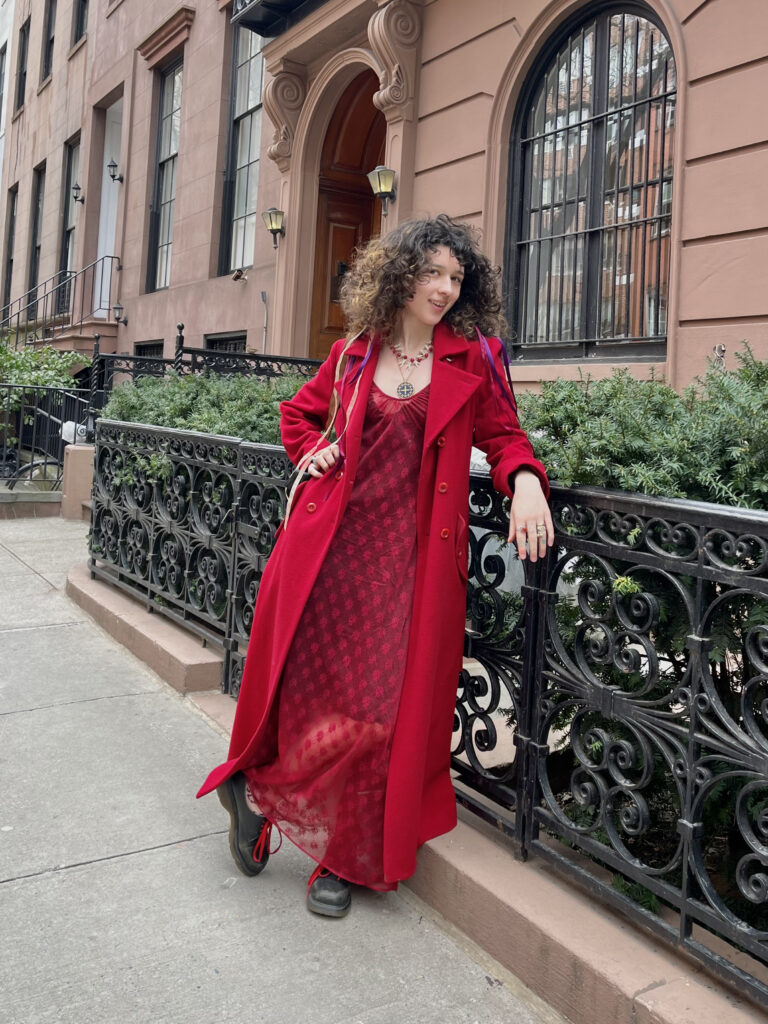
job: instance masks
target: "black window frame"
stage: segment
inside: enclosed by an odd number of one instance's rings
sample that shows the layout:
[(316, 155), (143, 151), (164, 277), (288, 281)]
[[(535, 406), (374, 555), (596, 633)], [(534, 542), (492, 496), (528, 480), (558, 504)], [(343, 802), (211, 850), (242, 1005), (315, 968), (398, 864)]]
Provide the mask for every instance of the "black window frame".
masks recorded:
[(78, 179), (81, 155), (80, 136), (79, 133), (65, 144), (64, 161), (63, 193), (61, 207), (61, 236), (59, 250), (59, 280), (56, 307), (59, 313), (69, 309), (71, 287), (70, 282), (75, 272), (73, 259), (77, 226), (77, 213), (80, 205), (75, 200), (71, 187)]
[[(511, 132), (509, 153), (510, 181), (505, 240), (504, 290), (507, 297), (507, 316), (512, 337), (507, 347), (515, 358), (537, 363), (557, 362), (599, 358), (608, 361), (648, 361), (666, 357), (668, 328), (669, 268), (666, 281), (667, 304), (664, 336), (632, 338), (598, 336), (600, 312), (598, 298), (600, 259), (595, 257), (593, 240), (591, 258), (585, 258), (580, 315), (585, 337), (555, 341), (527, 341), (519, 336), (527, 294), (523, 294), (521, 246), (534, 239), (522, 226), (529, 213), (527, 169), (524, 163), (524, 129), (534, 97), (546, 73), (573, 34), (594, 22), (600, 26), (595, 49), (606, 44), (606, 34), (612, 15), (631, 15), (649, 22), (664, 35), (675, 69), (676, 59), (668, 30), (660, 18), (641, 1), (597, 0), (564, 21), (540, 51), (519, 95)], [(605, 162), (604, 134), (590, 140), (587, 175), (591, 183), (587, 191), (588, 223), (584, 233), (599, 243), (608, 226), (597, 214), (602, 205)], [(606, 92), (609, 54), (607, 50), (595, 59), (595, 93), (601, 88)], [(604, 105), (598, 113), (597, 104), (605, 102), (605, 96), (596, 96), (590, 121), (607, 123), (609, 114), (622, 114), (623, 106), (611, 111)], [(676, 79), (674, 90), (663, 92), (664, 103), (671, 97), (676, 115), (679, 83)], [(668, 209), (661, 214), (669, 225), (673, 198), (669, 196)], [(678, 169), (673, 165), (670, 179), (673, 184)], [(675, 118), (673, 132), (678, 133), (681, 127)], [(592, 335), (585, 329), (595, 326)], [(660, 186), (663, 192), (663, 166)], [(660, 233), (669, 234), (669, 227)]]
[(14, 256), (16, 228), (18, 208), (18, 192), (19, 188), (18, 182), (9, 188), (7, 197), (5, 233), (5, 257), (2, 319), (6, 319), (11, 301), (11, 292), (13, 276)]
[(18, 112), (24, 105), (25, 99), (29, 49), (29, 41), (31, 16), (28, 16), (24, 23), (20, 26), (17, 49), (16, 82), (16, 87), (14, 101), (14, 113)]
[(55, 27), (57, 8), (57, 0), (45, 0), (45, 7), (41, 62), (41, 83), (47, 80), (52, 74), (55, 37)]
[(73, 47), (78, 41), (86, 35), (87, 29), (89, 6), (88, 0), (74, 0), (73, 7), (72, 40)]
[[(251, 168), (256, 164), (256, 174), (260, 173), (261, 132), (263, 121), (263, 97), (264, 75), (263, 42), (259, 52), (260, 64), (259, 102), (239, 112), (237, 108), (237, 90), (239, 40), (241, 32), (251, 32), (258, 38), (262, 38), (254, 30), (236, 23), (232, 33), (231, 84), (228, 126), (226, 167), (222, 208), (222, 222), (219, 258), (219, 275), (226, 275), (238, 269), (244, 270), (253, 266), (253, 251), (250, 262), (234, 262), (232, 251), (236, 220), (245, 220), (250, 216), (254, 217), (254, 241), (258, 222), (258, 211), (239, 217), (234, 216), (237, 189), (239, 133), (246, 120), (250, 120), (249, 133), (253, 130), (252, 118), (258, 112), (259, 123), (256, 160), (247, 163), (247, 177), (252, 173)], [(258, 196), (258, 182), (255, 190)], [(254, 59), (254, 54), (249, 61)]]
[(247, 333), (245, 330), (203, 335), (204, 337), (203, 350), (223, 354), (246, 354)]
[(5, 101), (6, 83), (7, 61), (7, 43), (4, 43), (0, 49), (0, 134), (5, 130)]
[(28, 262), (28, 287), (29, 299), (27, 319), (34, 319), (37, 314), (36, 304), (32, 305), (36, 297), (36, 290), (39, 283), (43, 230), (46, 177), (46, 162), (44, 161), (33, 169), (32, 196)]
[(143, 357), (160, 359), (164, 357), (164, 339), (156, 339), (139, 342), (134, 342), (133, 351), (133, 355)]
[[(147, 293), (165, 290), (170, 286), (170, 267), (172, 255), (173, 233), (173, 218), (175, 210), (176, 182), (179, 152), (178, 143), (175, 152), (163, 157), (163, 134), (165, 117), (172, 117), (175, 109), (172, 105), (169, 115), (164, 115), (163, 107), (167, 83), (174, 79), (177, 72), (181, 73), (179, 113), (179, 142), (181, 133), (181, 112), (183, 100), (183, 74), (184, 64), (183, 57), (179, 57), (171, 63), (158, 71), (157, 123), (153, 196), (150, 212), (146, 289)], [(162, 192), (166, 172), (169, 168), (171, 176), (172, 197), (170, 201), (172, 206), (167, 225), (170, 233), (164, 242), (161, 235), (163, 207), (170, 205), (163, 201)], [(166, 249), (165, 264), (167, 271), (167, 279), (164, 284), (157, 284), (161, 248)]]

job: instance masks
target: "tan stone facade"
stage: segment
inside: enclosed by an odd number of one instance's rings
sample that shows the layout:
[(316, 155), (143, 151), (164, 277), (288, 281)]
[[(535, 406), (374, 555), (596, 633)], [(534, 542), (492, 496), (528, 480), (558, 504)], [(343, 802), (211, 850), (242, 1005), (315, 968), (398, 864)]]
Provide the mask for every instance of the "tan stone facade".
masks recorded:
[[(661, 348), (653, 350), (628, 342), (606, 355), (605, 332), (596, 345), (559, 349), (555, 359), (533, 344), (516, 353), (515, 376), (521, 383), (577, 373), (586, 362), (595, 374), (625, 363), (642, 376), (654, 365), (679, 387), (702, 370), (715, 345), (725, 344), (727, 366), (743, 338), (768, 357), (768, 113), (768, 7), (763, 0), (652, 0), (612, 4), (567, 0), (334, 0), (314, 4), (265, 45), (263, 105), (250, 93), (250, 154), (233, 158), (230, 151), (237, 118), (232, 4), (213, 0), (90, 0), (85, 36), (71, 45), (77, 2), (58, 0), (51, 76), (39, 81), (46, 26), (43, 0), (16, 0), (13, 40), (29, 17), (27, 91), (21, 111), (14, 108), (15, 57), (8, 70), (2, 208), (2, 271), (8, 268), (8, 189), (18, 189), (10, 298), (28, 290), (34, 225), (34, 169), (45, 166), (37, 282), (60, 272), (65, 221), (73, 212), (66, 200), (66, 146), (79, 140), (79, 182), (86, 201), (74, 211), (74, 264), (79, 269), (105, 254), (118, 256), (122, 267), (112, 282), (110, 301), (120, 300), (129, 323), (117, 326), (103, 310), (97, 326), (118, 352), (161, 339), (170, 355), (177, 322), (184, 322), (187, 344), (201, 345), (212, 336), (244, 335), (251, 350), (295, 355), (318, 354), (317, 332), (335, 330), (334, 290), (350, 247), (368, 234), (412, 214), (450, 213), (479, 225), (488, 254), (508, 269), (521, 221), (515, 190), (518, 155), (511, 141), (534, 76), (546, 69), (548, 51), (590, 19), (615, 12), (650, 19), (670, 43), (676, 71), (675, 109), (664, 136), (672, 179), (666, 198), (663, 258), (657, 257), (657, 277), (665, 278)], [(397, 195), (385, 220), (360, 185), (377, 155), (396, 172)], [(169, 115), (171, 156), (161, 154), (163, 81), (182, 62), (178, 116)], [(245, 277), (232, 281), (231, 232), (235, 208), (240, 208)], [(259, 214), (273, 206), (285, 211), (285, 234), (276, 250)], [(602, 281), (640, 279), (631, 244), (622, 258), (635, 267), (603, 266)], [(156, 289), (159, 236), (163, 234), (170, 259), (168, 286)], [(634, 333), (650, 305), (636, 286), (627, 302), (635, 302)], [(654, 227), (636, 212), (635, 240), (652, 238)], [(507, 274), (512, 320), (517, 316), (517, 279)], [(174, 186), (171, 205), (157, 191), (163, 174)], [(632, 154), (639, 152), (639, 115), (633, 114)], [(112, 182), (105, 166), (114, 159), (124, 181)], [(544, 283), (550, 300), (559, 282), (552, 274)], [(615, 322), (622, 295), (617, 289), (611, 313)], [(588, 303), (586, 276), (578, 293)]]

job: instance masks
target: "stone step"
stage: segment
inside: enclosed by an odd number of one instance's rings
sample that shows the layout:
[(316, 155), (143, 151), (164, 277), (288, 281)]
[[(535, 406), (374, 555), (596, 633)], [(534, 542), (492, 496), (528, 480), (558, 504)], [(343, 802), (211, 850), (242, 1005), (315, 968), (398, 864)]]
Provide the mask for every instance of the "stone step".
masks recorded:
[(201, 640), (161, 615), (148, 612), (144, 604), (112, 586), (92, 577), (86, 564), (70, 569), (66, 585), (66, 594), (93, 618), (102, 628), (144, 662), (163, 679), (182, 694), (192, 691), (219, 689), (222, 677), (224, 653), (212, 647), (205, 647)]

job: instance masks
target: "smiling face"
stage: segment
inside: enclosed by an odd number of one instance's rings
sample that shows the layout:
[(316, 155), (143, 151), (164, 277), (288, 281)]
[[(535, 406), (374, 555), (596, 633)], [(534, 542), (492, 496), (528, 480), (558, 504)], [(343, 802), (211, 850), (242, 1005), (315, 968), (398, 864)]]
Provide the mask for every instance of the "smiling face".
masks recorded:
[(403, 326), (407, 331), (409, 319), (413, 327), (417, 326), (434, 328), (459, 298), (464, 272), (461, 265), (448, 247), (440, 246), (430, 252), (427, 264), (415, 283), (413, 296), (408, 299), (403, 310)]

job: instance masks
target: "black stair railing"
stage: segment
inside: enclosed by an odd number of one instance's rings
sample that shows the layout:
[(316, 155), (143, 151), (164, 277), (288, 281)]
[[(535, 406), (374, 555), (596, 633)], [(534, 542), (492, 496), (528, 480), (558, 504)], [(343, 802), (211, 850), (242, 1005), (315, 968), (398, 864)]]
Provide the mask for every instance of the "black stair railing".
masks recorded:
[(0, 333), (5, 343), (15, 348), (51, 341), (63, 333), (72, 331), (90, 318), (102, 314), (109, 317), (114, 273), (122, 269), (118, 256), (103, 256), (78, 271), (60, 271), (45, 281), (40, 283), (3, 308), (0, 318)]

